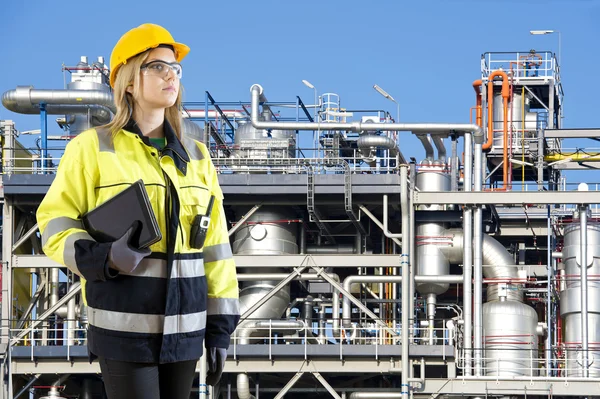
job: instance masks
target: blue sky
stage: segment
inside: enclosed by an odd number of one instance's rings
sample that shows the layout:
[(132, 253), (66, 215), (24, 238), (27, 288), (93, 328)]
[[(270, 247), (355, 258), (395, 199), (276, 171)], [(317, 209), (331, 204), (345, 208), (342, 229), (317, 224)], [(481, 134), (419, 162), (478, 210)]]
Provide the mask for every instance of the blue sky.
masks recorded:
[[(600, 33), (600, 2), (591, 0), (545, 0), (367, 1), (257, 1), (117, 1), (61, 3), (37, 0), (4, 2), (0, 9), (5, 16), (1, 34), (0, 93), (24, 84), (46, 89), (63, 87), (62, 64), (75, 65), (82, 54), (94, 58), (101, 54), (108, 60), (114, 44), (125, 31), (144, 22), (158, 23), (170, 30), (175, 38), (191, 46), (191, 52), (184, 62), (185, 101), (203, 101), (206, 89), (219, 101), (249, 101), (249, 88), (254, 82), (262, 85), (270, 101), (293, 101), (298, 94), (308, 103), (313, 102), (313, 92), (301, 83), (302, 78), (311, 81), (320, 92), (334, 92), (340, 95), (342, 104), (346, 108), (385, 108), (395, 115), (396, 106), (373, 90), (373, 84), (379, 84), (400, 103), (402, 122), (469, 122), (469, 108), (475, 104), (471, 83), (480, 76), (480, 55), (489, 51), (526, 51), (530, 49), (558, 51), (558, 35), (531, 36), (530, 29), (560, 30), (562, 41), (562, 79), (565, 92), (565, 117), (562, 127), (597, 127), (600, 102), (596, 72), (600, 59), (596, 43)], [(14, 114), (0, 106), (0, 119), (14, 119), (19, 130), (39, 129), (39, 117)], [(405, 155), (420, 158), (425, 154), (416, 140), (410, 139), (402, 149)], [(50, 134), (59, 132), (50, 121)]]

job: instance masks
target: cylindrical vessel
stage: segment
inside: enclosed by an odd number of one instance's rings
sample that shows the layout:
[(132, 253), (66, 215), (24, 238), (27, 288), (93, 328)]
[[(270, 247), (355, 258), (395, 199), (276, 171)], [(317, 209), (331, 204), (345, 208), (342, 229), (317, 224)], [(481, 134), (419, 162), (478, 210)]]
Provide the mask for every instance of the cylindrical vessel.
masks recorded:
[[(560, 294), (560, 304), (561, 316), (564, 320), (563, 326), (564, 336), (564, 341), (567, 351), (566, 355), (567, 363), (566, 375), (570, 377), (583, 377), (582, 357), (581, 300), (580, 237), (580, 226), (578, 221), (565, 227), (563, 255), (563, 261), (565, 265), (565, 271), (566, 289)], [(600, 278), (600, 224), (588, 222), (587, 229), (587, 268), (588, 282), (587, 286), (588, 298), (588, 335), (589, 349), (588, 353), (589, 373), (590, 378), (600, 378), (600, 335)]]
[[(287, 158), (294, 157), (295, 149), (295, 131), (274, 129), (269, 131), (261, 129), (254, 128), (250, 122), (245, 120), (239, 120), (234, 139), (235, 153), (238, 158), (251, 158), (256, 159), (279, 158)], [(264, 113), (263, 120), (270, 116)]]
[[(73, 136), (93, 127), (104, 124), (94, 120), (93, 116), (82, 114), (78, 114), (73, 116), (72, 114), (73, 122), (69, 124), (69, 134)], [(69, 90), (93, 90), (110, 92), (110, 87), (104, 84), (91, 81), (78, 80), (78, 81), (69, 82), (67, 86)]]
[[(444, 233), (446, 230), (446, 225), (442, 223), (420, 223), (416, 225), (416, 249), (417, 275), (421, 276), (434, 275), (445, 275), (449, 274), (449, 262), (446, 256), (442, 253), (441, 249), (449, 244), (444, 237)], [(428, 166), (421, 166), (416, 178), (416, 184), (419, 190), (431, 192), (439, 192), (450, 191), (450, 176), (447, 172), (444, 164), (438, 161), (434, 161)], [(441, 294), (447, 291), (449, 287), (449, 283), (416, 283), (416, 290), (423, 295), (430, 294)], [(433, 205), (431, 206), (420, 206), (418, 210), (445, 210), (445, 205)]]
[[(284, 222), (295, 218), (295, 215), (282, 208), (272, 207), (262, 207), (251, 216), (244, 225), (237, 230), (232, 248), (234, 253), (238, 255), (273, 255), (298, 254), (298, 246), (296, 242), (296, 224)], [(243, 283), (240, 293), (240, 310), (242, 314), (262, 298), (276, 285), (279, 281), (255, 281)], [(290, 296), (289, 285), (280, 291), (252, 314), (251, 319), (271, 319), (280, 317), (290, 303)], [(284, 271), (278, 269), (255, 267), (257, 268), (241, 268), (240, 273), (275, 273)]]
[(537, 349), (538, 345), (537, 327), (538, 319), (536, 312), (533, 308), (520, 302), (507, 300), (509, 301), (500, 301), (488, 302), (483, 305), (483, 337), (485, 350), (484, 355), (484, 371), (486, 376), (538, 376), (538, 353)]

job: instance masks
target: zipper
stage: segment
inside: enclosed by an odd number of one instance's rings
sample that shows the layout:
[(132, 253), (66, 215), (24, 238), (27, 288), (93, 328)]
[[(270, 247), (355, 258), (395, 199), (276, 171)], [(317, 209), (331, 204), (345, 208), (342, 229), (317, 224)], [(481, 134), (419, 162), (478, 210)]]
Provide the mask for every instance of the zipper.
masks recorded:
[[(165, 208), (167, 211), (167, 216), (166, 220), (167, 228), (167, 248), (169, 245), (169, 241), (170, 235), (169, 237), (171, 219), (172, 215), (172, 203), (171, 196), (172, 182), (168, 175), (162, 168), (160, 162), (164, 156), (161, 149), (159, 160), (159, 165), (163, 174), (165, 181), (166, 189)], [(180, 232), (182, 248), (184, 243), (183, 234), (183, 230), (180, 222), (178, 219), (178, 228)]]

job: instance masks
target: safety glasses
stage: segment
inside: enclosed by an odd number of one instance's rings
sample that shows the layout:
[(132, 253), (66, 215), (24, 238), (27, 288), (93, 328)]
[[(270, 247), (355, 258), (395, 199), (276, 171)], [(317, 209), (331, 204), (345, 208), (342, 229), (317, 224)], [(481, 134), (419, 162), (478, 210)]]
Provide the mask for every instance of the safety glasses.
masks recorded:
[(173, 71), (174, 75), (179, 79), (183, 78), (182, 77), (182, 67), (178, 62), (169, 63), (159, 60), (155, 60), (145, 64), (141, 66), (141, 70), (144, 75), (151, 75), (160, 77), (164, 79), (167, 78), (170, 71)]

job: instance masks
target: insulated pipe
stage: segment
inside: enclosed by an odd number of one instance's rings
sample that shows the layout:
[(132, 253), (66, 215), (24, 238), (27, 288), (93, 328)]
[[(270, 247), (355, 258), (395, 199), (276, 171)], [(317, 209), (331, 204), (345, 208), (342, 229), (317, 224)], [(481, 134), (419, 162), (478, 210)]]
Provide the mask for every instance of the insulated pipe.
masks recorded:
[[(206, 114), (206, 110), (188, 109), (183, 109), (181, 112), (182, 118), (193, 118), (204, 119)], [(231, 117), (237, 119), (246, 119), (249, 115), (238, 110), (222, 110), (223, 114), (227, 117)], [(216, 110), (211, 110), (207, 112), (209, 118), (217, 118), (221, 116)]]
[[(267, 281), (282, 280), (288, 277), (290, 274), (282, 273), (266, 273), (246, 274), (237, 274), (238, 281)], [(339, 318), (340, 310), (340, 302), (339, 291), (333, 287), (332, 304), (332, 332), (335, 337), (339, 336), (340, 324)], [(305, 273), (296, 276), (295, 280), (307, 281), (308, 280), (322, 280), (322, 277), (309, 273)], [(327, 273), (335, 282), (340, 282), (340, 279), (338, 275), (334, 273)]]
[(438, 158), (441, 162), (445, 163), (446, 161), (446, 154), (447, 154), (445, 146), (443, 140), (443, 138), (439, 136), (433, 136), (432, 139), (435, 146), (438, 152)]
[(589, 377), (589, 373), (588, 352), (589, 348), (588, 335), (588, 277), (587, 273), (588, 263), (587, 254), (588, 250), (587, 237), (587, 205), (582, 205), (579, 210), (580, 224), (580, 259), (581, 281), (580, 285), (581, 293), (581, 315), (582, 361), (583, 377)]
[(362, 134), (357, 141), (357, 147), (360, 149), (369, 149), (373, 147), (379, 147), (387, 149), (390, 151), (390, 156), (395, 157), (398, 153), (398, 149), (395, 141), (389, 137), (385, 136), (381, 136), (372, 134)]
[(487, 123), (488, 125), (487, 140), (483, 145), (482, 149), (487, 150), (491, 148), (493, 143), (493, 97), (494, 93), (493, 86), (493, 79), (498, 76), (502, 76), (502, 87), (501, 94), (503, 98), (503, 188), (506, 189), (508, 182), (508, 123), (508, 102), (510, 94), (508, 75), (505, 72), (497, 70), (489, 74), (487, 91), (488, 99), (487, 103), (488, 111), (488, 118)]
[[(482, 376), (482, 345), (483, 341), (482, 310), (482, 242), (483, 238), (482, 225), (482, 209), (480, 205), (476, 205), (474, 212), (474, 220), (473, 224), (474, 234), (473, 240), (474, 246), (474, 253), (473, 257), (474, 265), (474, 296), (473, 300), (474, 304), (473, 318), (474, 332), (474, 347), (475, 351), (474, 356), (475, 376)], [(478, 192), (482, 190), (482, 145), (476, 141), (474, 157), (475, 162), (474, 179), (474, 191)]]
[(245, 373), (241, 373), (237, 375), (237, 394), (239, 399), (254, 399), (254, 397), (250, 392), (250, 384), (248, 375)]
[[(110, 122), (112, 116), (111, 111), (107, 106), (94, 104), (82, 105), (47, 104), (45, 108), (47, 114), (58, 115), (70, 115), (79, 114), (86, 115), (88, 114), (102, 124)], [(15, 104), (9, 110), (22, 114), (40, 114), (40, 109), (38, 105), (20, 104)]]
[[(67, 331), (67, 346), (73, 346), (74, 344), (75, 333), (76, 319), (76, 296), (73, 296), (67, 304), (67, 321), (66, 325)], [(72, 290), (75, 285), (71, 285), (70, 290)]]
[(50, 268), (50, 290), (49, 307), (53, 306), (58, 302), (59, 298), (59, 276), (60, 268)]
[[(393, 275), (354, 275), (344, 278), (343, 286), (346, 291), (350, 291), (352, 284), (371, 283), (403, 283), (404, 281), (403, 276)], [(431, 275), (429, 276), (415, 276), (415, 281), (423, 283), (440, 283), (461, 284), (463, 281), (463, 275), (441, 275), (435, 276)], [(343, 324), (345, 328), (349, 328), (351, 324), (350, 320), (351, 316), (351, 306), (350, 299), (344, 296), (342, 303), (342, 310)], [(403, 305), (405, 303), (403, 295)], [(403, 293), (404, 291), (404, 283), (403, 285)]]
[(270, 121), (268, 122), (260, 120), (259, 106), (262, 98), (264, 98), (263, 89), (260, 85), (255, 84), (250, 87), (251, 95), (251, 123), (257, 129), (306, 130), (319, 130), (323, 131), (340, 130), (356, 132), (361, 132), (366, 130), (399, 131), (427, 132), (431, 134), (438, 133), (448, 133), (449, 131), (462, 132), (481, 132), (481, 128), (473, 124), (426, 123), (410, 123), (406, 124), (402, 123), (362, 123), (358, 121), (349, 123), (309, 122), (278, 122)]
[[(243, 324), (244, 329), (239, 333), (240, 345), (248, 345), (251, 334), (260, 328), (271, 328), (277, 330), (283, 330), (287, 329), (296, 330), (305, 329), (306, 326), (304, 322), (300, 321), (278, 320), (271, 320), (269, 321), (248, 321)], [(245, 373), (241, 373), (237, 375), (237, 393), (239, 399), (252, 399), (255, 397), (250, 394), (250, 387), (248, 375)]]
[(106, 106), (111, 112), (116, 113), (116, 108), (113, 102), (113, 96), (111, 92), (99, 90), (79, 90), (35, 89), (31, 86), (17, 86), (16, 89), (5, 92), (2, 97), (2, 104), (11, 111), (16, 112), (22, 107), (29, 108), (32, 106), (39, 106), (40, 103), (51, 105), (59, 104), (64, 105), (88, 105), (92, 104)]
[(480, 88), (482, 84), (482, 80), (480, 78), (479, 80), (475, 80), (473, 83), (473, 87), (476, 93), (476, 123), (478, 126), (482, 126), (482, 105), (481, 90)]
[[(463, 343), (465, 363), (464, 369), (467, 376), (472, 374), (472, 270), (472, 209), (468, 206), (463, 206), (463, 229), (464, 233), (463, 242), (463, 309), (464, 330)], [(473, 170), (472, 157), (472, 139), (471, 134), (467, 133), (464, 140), (465, 153), (464, 176), (463, 187), (465, 192), (470, 192), (472, 189), (472, 174)], [(478, 115), (481, 119), (481, 97), (478, 95), (479, 107)], [(479, 126), (481, 122), (479, 118)], [(481, 85), (481, 80), (478, 84)]]
[(417, 137), (421, 142), (422, 143), (426, 153), (425, 158), (428, 160), (433, 160), (434, 158), (434, 151), (431, 138), (429, 135), (423, 134), (418, 134)]
[[(402, 366), (401, 385), (401, 392), (404, 399), (409, 398), (409, 386), (408, 382), (409, 374), (409, 322), (410, 307), (409, 302), (413, 299), (409, 297), (410, 293), (410, 267), (409, 258), (410, 250), (408, 236), (409, 238), (409, 213), (410, 215), (408, 196), (408, 165), (404, 164), (400, 166), (401, 201), (402, 223), (402, 243), (401, 266), (402, 287), (401, 344), (402, 348), (401, 361)], [(384, 196), (384, 212), (387, 214), (387, 196)], [(387, 232), (387, 215), (385, 215), (384, 222)]]
[[(404, 397), (403, 393), (393, 392), (354, 392), (349, 395), (349, 399), (403, 399)], [(404, 374), (404, 371), (401, 372)]]

